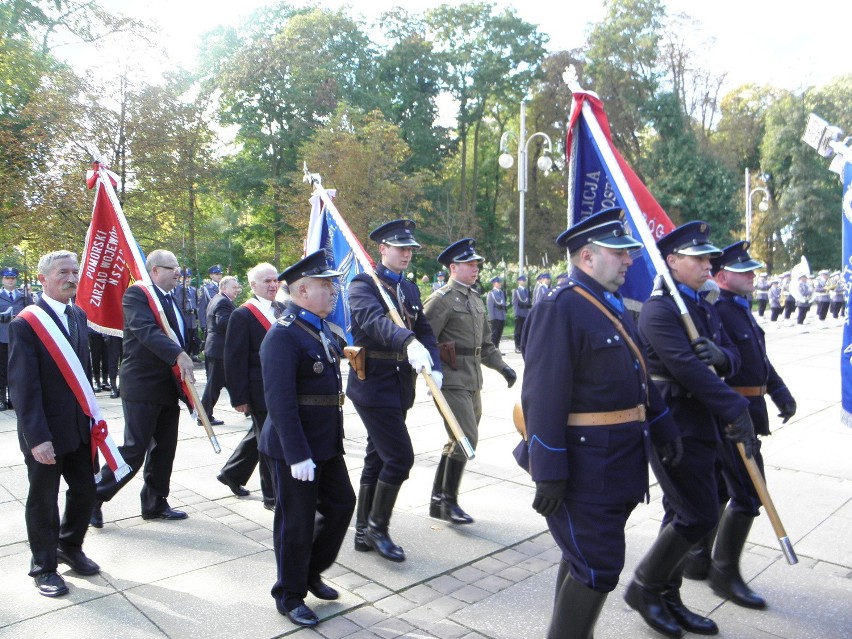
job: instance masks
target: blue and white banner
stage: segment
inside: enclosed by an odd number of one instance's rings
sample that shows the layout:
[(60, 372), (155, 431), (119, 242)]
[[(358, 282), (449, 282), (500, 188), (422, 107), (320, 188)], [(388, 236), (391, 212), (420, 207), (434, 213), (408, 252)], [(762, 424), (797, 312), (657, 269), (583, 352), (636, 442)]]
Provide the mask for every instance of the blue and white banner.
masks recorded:
[(846, 290), (845, 294), (846, 318), (844, 326), (841, 356), (841, 404), (842, 408), (841, 421), (846, 425), (852, 427), (852, 326), (849, 319), (849, 293), (852, 282), (852, 162), (846, 162), (841, 173), (843, 184), (842, 213), (842, 234), (843, 262), (842, 279)]

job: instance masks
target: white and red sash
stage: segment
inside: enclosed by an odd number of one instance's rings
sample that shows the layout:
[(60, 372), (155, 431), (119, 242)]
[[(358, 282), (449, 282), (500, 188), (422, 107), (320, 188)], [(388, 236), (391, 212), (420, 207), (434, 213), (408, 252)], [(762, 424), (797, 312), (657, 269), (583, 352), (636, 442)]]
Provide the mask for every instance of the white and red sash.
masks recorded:
[(264, 328), (268, 331), (272, 325), (271, 321), (266, 316), (260, 306), (259, 302), (255, 298), (251, 298), (242, 304), (242, 306), (247, 308)]
[[(157, 323), (167, 336), (180, 346), (180, 341), (168, 321), (158, 297), (156, 297), (152, 291), (152, 285), (148, 285), (140, 280), (133, 284), (139, 286), (145, 293), (151, 310)], [(182, 378), (180, 369), (176, 362), (171, 368), (174, 375), (184, 395), (183, 398), (194, 420), (198, 419), (197, 410), (192, 401), (191, 396), (186, 383)]]
[[(132, 470), (122, 458), (118, 448), (111, 437), (89, 380), (78, 357), (68, 340), (48, 313), (39, 306), (31, 305), (20, 312), (19, 316), (25, 319), (44, 345), (58, 367), (65, 381), (75, 396), (83, 412), (91, 418), (91, 446), (93, 463), (98, 449), (102, 453), (109, 467), (114, 473), (116, 480), (120, 480)], [(71, 317), (68, 321), (76, 321), (76, 317)]]

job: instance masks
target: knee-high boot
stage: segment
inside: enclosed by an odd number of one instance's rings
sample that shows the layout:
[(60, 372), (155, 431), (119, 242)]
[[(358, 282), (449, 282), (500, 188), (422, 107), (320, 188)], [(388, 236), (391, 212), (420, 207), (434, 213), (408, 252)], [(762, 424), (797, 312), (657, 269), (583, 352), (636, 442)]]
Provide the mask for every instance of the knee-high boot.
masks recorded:
[(663, 600), (663, 595), (669, 586), (668, 581), (671, 575), (678, 567), (693, 544), (676, 532), (671, 525), (667, 525), (661, 532), (637, 567), (633, 579), (627, 587), (624, 598), (628, 605), (639, 613), (647, 624), (659, 632), (672, 637), (682, 637), (683, 629), (669, 612)]
[(435, 518), (442, 518), (443, 485), (444, 481), (444, 476), (447, 459), (447, 455), (442, 455), (440, 458), (433, 483), (432, 493), (430, 503), (429, 516)]
[(372, 505), (368, 519), (368, 523), (364, 536), (365, 543), (377, 551), (382, 557), (395, 562), (401, 562), (405, 560), (405, 555), (403, 549), (395, 544), (390, 537), (388, 532), (389, 524), (394, 505), (401, 487), (380, 481), (377, 482)]
[(466, 463), (466, 460), (456, 460), (451, 457), (447, 457), (446, 465), (444, 473), (443, 495), (441, 511), (441, 518), (455, 524), (468, 524), (473, 523), (473, 519), (458, 506), (458, 497), (459, 487)]
[[(709, 573), (713, 546), (715, 541), (718, 528), (718, 521), (717, 526), (700, 541), (692, 547), (684, 561), (683, 568), (683, 576), (688, 579), (695, 580), (703, 580), (707, 579)], [(719, 511), (720, 518), (725, 509), (725, 504), (722, 504)]]
[(594, 628), (608, 594), (596, 591), (578, 582), (570, 574), (567, 575), (557, 593), (551, 622), (547, 637), (549, 639), (589, 639), (593, 637)]
[(680, 593), (683, 573), (683, 565), (681, 564), (670, 577), (667, 589), (662, 595), (662, 599), (668, 611), (682, 629), (688, 632), (705, 635), (716, 635), (719, 631), (717, 624), (713, 620), (692, 611), (683, 603)]
[(554, 607), (556, 606), (559, 599), (559, 594), (562, 586), (569, 574), (569, 564), (565, 559), (561, 559), (559, 565), (556, 579), (555, 592)]
[(740, 574), (739, 563), (745, 542), (753, 522), (753, 517), (736, 512), (728, 507), (722, 515), (709, 575), (710, 584), (713, 591), (738, 605), (755, 609), (762, 609), (766, 607), (765, 599), (750, 589)]
[(376, 484), (362, 484), (359, 489), (356, 512), (356, 519), (354, 545), (355, 550), (361, 552), (371, 551), (373, 548), (364, 541), (364, 536), (368, 523), (368, 517), (372, 507), (374, 494), (376, 488)]

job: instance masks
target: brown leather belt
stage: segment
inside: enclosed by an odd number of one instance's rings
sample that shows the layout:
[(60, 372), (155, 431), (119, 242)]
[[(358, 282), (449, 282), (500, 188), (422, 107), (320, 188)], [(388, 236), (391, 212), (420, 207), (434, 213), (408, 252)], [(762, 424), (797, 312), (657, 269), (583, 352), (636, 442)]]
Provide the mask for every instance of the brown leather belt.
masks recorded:
[(639, 421), (645, 421), (646, 411), (645, 404), (633, 408), (616, 411), (588, 413), (572, 413), (568, 415), (568, 426), (594, 426), (611, 425)]
[(345, 393), (340, 393), (336, 395), (297, 395), (297, 400), (299, 405), (308, 406), (343, 406), (345, 399)]
[(407, 360), (407, 355), (403, 353), (389, 352), (375, 351), (367, 349), (366, 353), (366, 357), (372, 359), (386, 359), (399, 361), (403, 361)]
[(458, 347), (454, 348), (457, 355), (468, 356), (481, 356), (481, 346), (473, 348)]
[(761, 397), (766, 394), (767, 390), (767, 386), (753, 386), (749, 387), (731, 387), (733, 390), (746, 397)]

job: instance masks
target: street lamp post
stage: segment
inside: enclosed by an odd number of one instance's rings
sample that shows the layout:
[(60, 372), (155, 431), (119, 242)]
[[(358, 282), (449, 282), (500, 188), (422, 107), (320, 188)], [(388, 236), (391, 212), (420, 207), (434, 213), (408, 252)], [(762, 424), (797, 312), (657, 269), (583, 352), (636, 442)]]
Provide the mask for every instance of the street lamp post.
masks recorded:
[(750, 189), (750, 180), (749, 169), (745, 168), (746, 215), (745, 220), (745, 240), (751, 242), (752, 210), (752, 196), (756, 193), (761, 193), (763, 197), (758, 205), (759, 209), (764, 212), (768, 210), (771, 199), (771, 195), (767, 189), (763, 187), (755, 187)]
[[(547, 134), (538, 131), (526, 138), (526, 124), (525, 103), (523, 99), (520, 104), (520, 134), (517, 139), (518, 145), (518, 178), (519, 204), (519, 276), (523, 274), (525, 269), (525, 254), (524, 250), (525, 234), (525, 195), (527, 188), (527, 161), (529, 144), (535, 137), (541, 137), (545, 143), (545, 153), (537, 161), (537, 167), (546, 174), (552, 166), (553, 162), (549, 155), (552, 148), (552, 142)], [(502, 136), (500, 142), (500, 155), (498, 161), (501, 168), (508, 169), (512, 167), (514, 160), (507, 150), (508, 137), (515, 135), (507, 130)]]

